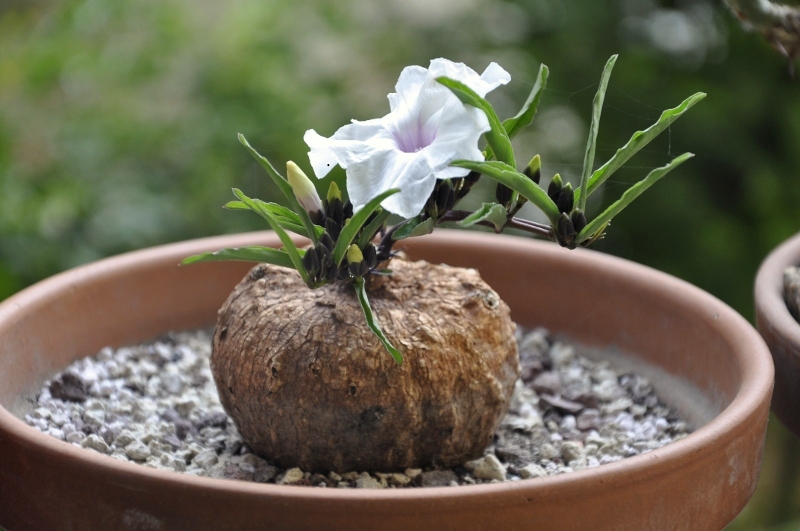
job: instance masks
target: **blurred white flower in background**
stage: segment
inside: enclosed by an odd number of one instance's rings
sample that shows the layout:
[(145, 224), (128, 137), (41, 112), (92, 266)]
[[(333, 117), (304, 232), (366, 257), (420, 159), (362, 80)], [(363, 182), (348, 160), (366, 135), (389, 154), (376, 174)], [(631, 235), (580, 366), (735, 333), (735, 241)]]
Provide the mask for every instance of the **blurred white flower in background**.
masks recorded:
[(350, 200), (357, 209), (382, 192), (397, 187), (402, 191), (386, 199), (382, 204), (385, 209), (406, 218), (414, 217), (421, 211), (437, 180), (466, 176), (469, 170), (448, 166), (456, 159), (484, 160), (478, 145), (479, 137), (491, 128), (483, 111), (463, 103), (448, 89), (436, 81), (437, 77), (445, 76), (462, 82), (481, 96), (510, 80), (510, 75), (496, 63), (491, 63), (481, 75), (463, 64), (439, 58), (432, 61), (428, 69), (417, 66), (405, 67), (396, 85), (396, 93), (389, 94), (390, 113), (379, 119), (356, 121), (342, 127), (330, 138), (322, 137), (313, 129), (306, 132), (304, 139), (310, 148), (309, 159), (317, 177), (322, 178), (337, 164), (347, 170), (347, 188)]

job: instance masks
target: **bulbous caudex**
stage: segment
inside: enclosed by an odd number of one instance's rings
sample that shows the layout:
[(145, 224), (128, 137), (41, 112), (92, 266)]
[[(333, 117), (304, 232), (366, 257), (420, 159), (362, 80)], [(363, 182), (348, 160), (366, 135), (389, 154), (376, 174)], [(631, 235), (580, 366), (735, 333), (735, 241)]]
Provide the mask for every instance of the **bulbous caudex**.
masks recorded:
[(509, 308), (474, 270), (395, 260), (391, 264), (393, 273), (371, 288), (369, 295), (372, 307), (390, 341), (401, 350), (405, 362), (398, 366), (367, 326), (353, 288), (341, 282), (310, 291), (294, 271), (264, 264), (254, 267), (237, 286), (218, 313), (211, 363), (222, 404), (253, 451), (284, 467), (297, 466), (309, 471), (391, 470), (427, 466), (455, 466), (482, 454), (506, 411), (520, 367)]

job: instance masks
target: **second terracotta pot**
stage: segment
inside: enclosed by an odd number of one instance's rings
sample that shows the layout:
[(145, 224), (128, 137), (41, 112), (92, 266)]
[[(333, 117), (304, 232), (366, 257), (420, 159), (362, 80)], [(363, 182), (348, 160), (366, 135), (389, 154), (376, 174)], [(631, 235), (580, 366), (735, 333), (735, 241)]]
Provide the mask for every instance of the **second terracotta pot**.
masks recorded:
[(785, 242), (770, 253), (762, 263), (758, 271), (755, 284), (755, 300), (757, 328), (770, 348), (775, 366), (775, 386), (772, 404), (772, 409), (787, 428), (800, 438), (800, 325), (790, 313), (784, 299), (783, 272), (787, 267), (800, 265), (800, 233)]

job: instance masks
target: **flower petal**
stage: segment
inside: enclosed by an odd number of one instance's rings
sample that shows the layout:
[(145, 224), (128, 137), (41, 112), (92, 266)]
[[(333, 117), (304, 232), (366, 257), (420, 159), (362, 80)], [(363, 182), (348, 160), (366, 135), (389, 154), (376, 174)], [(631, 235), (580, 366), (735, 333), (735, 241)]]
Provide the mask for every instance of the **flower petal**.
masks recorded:
[(462, 63), (455, 63), (446, 59), (440, 58), (431, 61), (429, 71), (434, 78), (445, 76), (456, 80), (465, 84), (482, 97), (499, 85), (508, 83), (510, 80), (510, 75), (501, 67), (494, 62), (489, 65), (482, 75), (478, 75), (474, 70)]
[(336, 164), (346, 169), (351, 162), (369, 156), (374, 147), (370, 141), (385, 134), (385, 126), (382, 119), (374, 119), (362, 122), (356, 121), (342, 127), (330, 138), (323, 137), (312, 129), (305, 132), (304, 140), (309, 147), (309, 159), (315, 174), (317, 178), (324, 178)]

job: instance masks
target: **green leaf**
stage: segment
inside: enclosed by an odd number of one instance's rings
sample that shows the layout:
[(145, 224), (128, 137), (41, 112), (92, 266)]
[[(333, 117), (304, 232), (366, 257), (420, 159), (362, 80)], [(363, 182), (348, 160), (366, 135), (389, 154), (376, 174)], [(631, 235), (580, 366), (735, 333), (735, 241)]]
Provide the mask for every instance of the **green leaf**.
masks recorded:
[[(588, 182), (588, 195), (590, 195), (607, 179), (618, 169), (624, 165), (629, 159), (648, 144), (676, 120), (697, 103), (706, 97), (706, 93), (697, 93), (684, 100), (681, 104), (674, 108), (666, 110), (662, 113), (657, 122), (647, 129), (634, 133), (629, 141), (615, 153), (613, 157), (592, 174)], [(579, 189), (575, 196), (576, 201), (582, 197), (582, 193)]]
[(387, 211), (381, 209), (375, 217), (363, 230), (357, 242), (358, 247), (363, 249), (365, 245), (370, 242), (378, 230), (382, 227), (386, 220), (391, 214)]
[(555, 225), (559, 216), (559, 212), (554, 202), (549, 197), (544, 190), (514, 168), (500, 161), (485, 161), (481, 162), (462, 160), (458, 160), (451, 163), (451, 165), (466, 168), (484, 174), (516, 191), (544, 212), (552, 224)]
[[(289, 230), (307, 238), (311, 239), (299, 216), (294, 212), (284, 206), (273, 203), (267, 203), (257, 199), (252, 199), (255, 203), (260, 205), (270, 211), (283, 228)], [(234, 210), (250, 210), (246, 203), (239, 201), (229, 201), (223, 208)], [(315, 234), (317, 238), (322, 234), (324, 228), (314, 224), (315, 230)]]
[[(262, 246), (248, 246), (239, 248), (224, 248), (214, 252), (203, 253), (185, 258), (180, 265), (185, 265), (202, 262), (219, 261), (245, 261), (262, 262), (294, 269), (294, 264), (286, 251)], [(298, 250), (302, 257), (305, 251)]]
[(396, 228), (392, 234), (392, 241), (398, 241), (410, 237), (412, 232), (419, 224), (423, 223), (423, 219), (422, 215), (418, 215), (413, 218), (411, 218), (403, 222), (400, 226)]
[(512, 118), (504, 120), (502, 124), (509, 138), (514, 138), (519, 131), (531, 124), (537, 111), (542, 95), (546, 86), (549, 74), (549, 70), (546, 65), (541, 64), (536, 81), (525, 103), (517, 115)]
[(464, 103), (475, 107), (484, 111), (489, 121), (491, 130), (485, 134), (487, 141), (492, 149), (498, 160), (502, 161), (513, 167), (516, 166), (513, 149), (508, 134), (496, 114), (491, 104), (464, 84), (458, 81), (445, 77), (440, 77), (436, 80), (448, 88)]
[(310, 238), (315, 246), (318, 241), (317, 234), (315, 227), (308, 214), (296, 198), (290, 184), (272, 165), (266, 158), (261, 155), (251, 146), (243, 135), (239, 133), (238, 138), (240, 142), (263, 167), (284, 195), (292, 210), (298, 215), (306, 229), (306, 236)]
[(380, 208), (380, 203), (387, 198), (401, 191), (395, 188), (378, 195), (361, 208), (358, 212), (354, 214), (342, 228), (333, 251), (333, 261), (338, 266), (340, 265), (348, 248), (351, 244), (362, 227), (373, 212)]
[(695, 155), (691, 153), (684, 153), (664, 166), (653, 170), (642, 180), (632, 186), (624, 192), (621, 198), (608, 207), (605, 211), (590, 222), (586, 226), (579, 234), (576, 241), (579, 243), (594, 237), (597, 233), (603, 229), (606, 224), (646, 190), (674, 169), (687, 160)]
[(247, 196), (240, 190), (234, 188), (232, 192), (251, 209), (266, 219), (271, 228), (279, 237), (284, 246), (285, 251), (288, 255), (291, 261), (293, 266), (299, 273), (306, 284), (310, 285), (308, 274), (302, 263), (302, 256), (290, 237), (270, 212), (258, 203)]
[(589, 178), (593, 168), (596, 148), (596, 142), (604, 99), (611, 73), (618, 57), (617, 55), (612, 55), (607, 62), (603, 70), (598, 88), (593, 101), (593, 108), (589, 134), (586, 146), (581, 183), (578, 189), (582, 191), (578, 199), (575, 203), (581, 211), (585, 211), (586, 198), (588, 197), (587, 190)]
[(378, 338), (384, 347), (391, 355), (398, 365), (402, 365), (403, 361), (402, 355), (390, 342), (383, 332), (371, 309), (365, 287), (363, 278), (357, 277), (354, 284), (358, 299), (363, 311), (368, 325), (372, 331)]
[(508, 217), (508, 213), (503, 205), (496, 203), (483, 203), (481, 207), (470, 215), (460, 221), (456, 222), (456, 225), (465, 228), (474, 225), (483, 221), (490, 221), (495, 227), (496, 232), (500, 232), (506, 224)]

